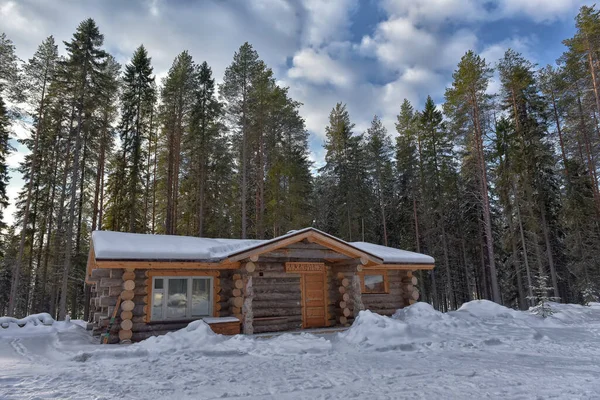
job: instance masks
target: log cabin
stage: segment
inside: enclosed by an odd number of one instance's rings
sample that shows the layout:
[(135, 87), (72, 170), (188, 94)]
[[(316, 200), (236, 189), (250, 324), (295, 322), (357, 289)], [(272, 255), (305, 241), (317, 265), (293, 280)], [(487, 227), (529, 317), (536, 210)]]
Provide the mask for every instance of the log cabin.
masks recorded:
[(91, 286), (91, 318), (95, 333), (108, 333), (108, 343), (138, 341), (185, 327), (191, 320), (202, 319), (216, 332), (223, 334), (252, 334), (306, 329), (349, 326), (361, 310), (367, 309), (383, 315), (391, 315), (398, 309), (416, 302), (419, 296), (415, 271), (434, 269), (434, 259), (429, 256), (365, 242), (347, 242), (309, 226), (269, 240), (222, 239), (96, 231), (92, 235), (85, 282)]

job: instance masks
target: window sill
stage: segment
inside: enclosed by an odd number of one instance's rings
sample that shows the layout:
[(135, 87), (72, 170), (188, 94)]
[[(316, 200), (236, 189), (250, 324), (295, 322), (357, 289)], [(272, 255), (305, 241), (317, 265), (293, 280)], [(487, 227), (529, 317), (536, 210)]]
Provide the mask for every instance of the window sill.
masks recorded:
[[(206, 320), (205, 322), (209, 324), (228, 323), (235, 322), (239, 322), (239, 319), (235, 317), (220, 317), (204, 316), (205, 317), (191, 318), (193, 319), (163, 320), (155, 320), (147, 322), (148, 325), (159, 324), (173, 324), (190, 323), (197, 320)], [(235, 320), (231, 319), (235, 318)]]
[(361, 294), (365, 295), (374, 294), (389, 294), (389, 292), (361, 292)]
[(152, 320), (146, 323), (150, 325), (155, 324), (175, 324), (188, 323), (205, 318), (206, 317), (196, 317), (198, 318), (182, 319), (176, 319), (156, 320)]

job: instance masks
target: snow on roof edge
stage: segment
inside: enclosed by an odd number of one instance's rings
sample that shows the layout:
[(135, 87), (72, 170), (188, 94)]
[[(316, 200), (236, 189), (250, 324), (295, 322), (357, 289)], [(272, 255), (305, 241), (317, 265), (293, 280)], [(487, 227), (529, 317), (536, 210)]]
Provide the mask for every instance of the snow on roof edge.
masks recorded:
[(97, 260), (166, 260), (218, 262), (243, 252), (250, 251), (272, 243), (310, 231), (314, 231), (336, 241), (343, 243), (361, 252), (382, 260), (383, 264), (432, 264), (436, 261), (428, 255), (407, 251), (366, 242), (348, 242), (313, 227), (308, 227), (298, 230), (289, 231), (285, 234), (269, 240), (204, 238), (186, 236), (142, 234), (107, 231), (94, 231), (91, 236), (95, 254)]

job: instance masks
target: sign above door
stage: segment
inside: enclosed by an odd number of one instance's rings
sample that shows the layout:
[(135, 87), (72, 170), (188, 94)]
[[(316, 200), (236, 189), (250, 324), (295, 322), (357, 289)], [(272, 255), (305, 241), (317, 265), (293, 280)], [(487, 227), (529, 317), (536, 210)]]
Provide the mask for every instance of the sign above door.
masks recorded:
[(287, 262), (285, 265), (285, 271), (288, 273), (306, 273), (325, 272), (325, 264), (317, 262)]

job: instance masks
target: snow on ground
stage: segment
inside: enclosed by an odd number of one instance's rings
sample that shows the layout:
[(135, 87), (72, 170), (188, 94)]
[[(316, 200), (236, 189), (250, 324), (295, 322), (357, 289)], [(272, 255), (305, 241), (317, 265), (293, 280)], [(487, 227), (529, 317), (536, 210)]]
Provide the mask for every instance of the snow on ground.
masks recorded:
[(512, 310), (487, 301), (474, 301), (464, 305), (457, 311), (441, 314), (422, 302), (398, 311), (391, 319), (366, 311), (361, 313), (351, 328), (341, 333), (318, 336), (310, 334), (285, 334), (271, 338), (240, 336), (228, 337), (214, 334), (204, 322), (198, 321), (179, 331), (131, 345), (97, 345), (99, 339), (90, 337), (88, 332), (72, 322), (55, 322), (51, 325), (0, 328), (0, 399), (61, 398), (88, 399), (162, 399), (306, 399), (466, 399), (600, 399), (600, 303), (585, 306), (552, 304), (557, 313), (545, 319), (524, 312)]

